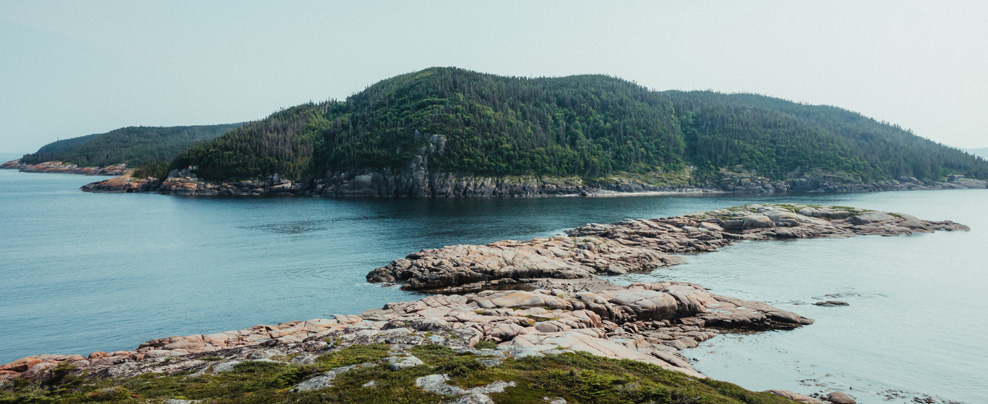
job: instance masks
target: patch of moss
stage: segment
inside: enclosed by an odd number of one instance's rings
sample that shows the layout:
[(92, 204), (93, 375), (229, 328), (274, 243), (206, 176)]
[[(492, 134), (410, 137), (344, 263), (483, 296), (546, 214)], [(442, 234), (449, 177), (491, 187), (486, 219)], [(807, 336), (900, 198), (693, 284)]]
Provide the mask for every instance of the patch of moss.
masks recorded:
[(377, 363), (390, 355), (390, 347), (385, 344), (378, 344), (376, 345), (355, 345), (321, 356), (316, 359), (316, 365), (319, 370), (324, 371), (339, 367), (367, 363)]
[(477, 342), (474, 346), (474, 348), (479, 349), (495, 349), (498, 345), (496, 342), (487, 340), (482, 340)]
[[(415, 378), (437, 373), (451, 375), (450, 384), (466, 388), (486, 385), (496, 381), (515, 382), (515, 386), (490, 396), (496, 403), (524, 403), (543, 402), (542, 397), (563, 398), (572, 403), (593, 403), (606, 404), (651, 402), (683, 404), (687, 403), (760, 404), (793, 403), (787, 399), (766, 393), (750, 392), (730, 383), (695, 378), (646, 363), (597, 357), (584, 353), (569, 353), (551, 356), (508, 359), (498, 366), (485, 368), (476, 361), (480, 356), (432, 345), (416, 346), (410, 351), (426, 364), (392, 372), (386, 364), (355, 369), (338, 375), (331, 388), (304, 392), (291, 392), (291, 387), (322, 372), (321, 368), (379, 361), (389, 351), (386, 345), (351, 346), (323, 356), (318, 365), (302, 365), (267, 362), (243, 362), (227, 372), (196, 377), (186, 374), (148, 374), (122, 379), (105, 379), (87, 378), (82, 383), (68, 387), (22, 383), (0, 390), (0, 403), (15, 403), (162, 402), (172, 397), (214, 403), (373, 403), (386, 402), (416, 404), (447, 402), (454, 398), (428, 393), (415, 386)], [(373, 380), (374, 387), (363, 387)]]

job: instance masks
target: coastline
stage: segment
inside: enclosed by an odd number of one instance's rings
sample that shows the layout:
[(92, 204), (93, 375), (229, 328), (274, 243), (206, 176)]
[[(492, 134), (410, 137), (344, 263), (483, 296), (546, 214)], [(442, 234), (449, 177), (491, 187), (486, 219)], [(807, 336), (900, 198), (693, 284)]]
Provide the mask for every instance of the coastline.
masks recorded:
[(946, 181), (923, 181), (913, 178), (907, 178), (869, 183), (850, 182), (835, 176), (822, 176), (773, 182), (763, 178), (758, 181), (735, 179), (698, 186), (680, 187), (657, 186), (639, 183), (611, 183), (575, 184), (540, 178), (519, 179), (432, 177), (428, 180), (386, 179), (365, 181), (359, 178), (328, 187), (319, 180), (304, 183), (291, 181), (274, 175), (264, 179), (247, 181), (207, 182), (198, 179), (187, 172), (174, 173), (159, 183), (157, 179), (113, 179), (89, 184), (80, 188), (86, 192), (123, 193), (138, 188), (166, 195), (203, 197), (314, 196), (330, 198), (502, 198), (597, 197), (691, 195), (783, 195), (807, 193), (856, 193), (913, 190), (974, 189), (988, 189), (988, 181), (969, 179), (959, 176), (952, 176)]
[(945, 181), (925, 181), (910, 177), (864, 183), (833, 174), (819, 174), (777, 181), (746, 172), (723, 172), (720, 179), (702, 185), (681, 187), (653, 185), (629, 178), (613, 178), (606, 182), (584, 183), (583, 179), (524, 176), (508, 178), (461, 176), (445, 173), (431, 174), (427, 171), (411, 173), (328, 173), (325, 178), (296, 182), (274, 175), (259, 180), (211, 182), (199, 180), (190, 170), (173, 170), (164, 180), (153, 178), (132, 178), (126, 165), (120, 164), (104, 167), (83, 167), (57, 161), (28, 165), (12, 160), (0, 165), (0, 169), (16, 169), (22, 172), (45, 173), (63, 173), (117, 177), (88, 184), (80, 188), (83, 192), (106, 193), (154, 192), (162, 195), (207, 197), (314, 196), (333, 198), (521, 198), (576, 197), (679, 196), (776, 195), (826, 193), (856, 193), (913, 190), (988, 189), (988, 181), (966, 178), (961, 175), (952, 175)]
[[(395, 338), (393, 334), (414, 335), (424, 341), (443, 342), (426, 338), (425, 334), (459, 330), (463, 333), (452, 346), (463, 349), (487, 337), (496, 338), (509, 351), (536, 346), (556, 348), (560, 341), (601, 352), (663, 360), (668, 365), (677, 367), (677, 357), (669, 353), (720, 333), (800, 326), (807, 320), (792, 313), (781, 313), (766, 305), (710, 295), (697, 285), (677, 283), (641, 284), (621, 289), (595, 276), (617, 268), (616, 263), (637, 262), (647, 267), (655, 263), (644, 259), (664, 259), (659, 254), (710, 251), (734, 241), (818, 237), (847, 237), (857, 234), (907, 235), (915, 231), (964, 230), (964, 226), (943, 222), (923, 222), (905, 215), (886, 215), (875, 212), (793, 205), (753, 206), (647, 221), (629, 221), (608, 225), (589, 225), (573, 230), (573, 238), (599, 238), (597, 258), (581, 255), (585, 268), (577, 268), (578, 260), (547, 268), (544, 262), (527, 261), (518, 256), (493, 267), (501, 272), (518, 274), (519, 265), (556, 273), (530, 283), (534, 291), (480, 291), (448, 296), (432, 296), (413, 302), (386, 305), (384, 309), (366, 311), (357, 322), (353, 315), (337, 319), (287, 323), (276, 326), (258, 326), (236, 332), (153, 340), (128, 353), (94, 354), (87, 358), (79, 356), (41, 356), (18, 366), (30, 365), (40, 377), (64, 362), (90, 361), (87, 369), (122, 378), (131, 372), (172, 371), (212, 364), (197, 358), (222, 355), (226, 360), (267, 355), (261, 350), (283, 350), (282, 355), (323, 353), (340, 347), (312, 344), (326, 339), (331, 328), (339, 338), (362, 342), (380, 342), (378, 338)], [(439, 266), (417, 268), (432, 270), (459, 267), (477, 257), (440, 256), (426, 250), (411, 254), (403, 261), (440, 262)], [(702, 317), (716, 303), (719, 311), (742, 307), (757, 307), (762, 316), (739, 312), (720, 318)], [(741, 237), (724, 240), (725, 235), (738, 233)], [(665, 232), (648, 225), (666, 225)], [(403, 266), (398, 259), (388, 269)], [(706, 328), (717, 321), (728, 324)], [(520, 246), (518, 251), (531, 250), (530, 246)], [(737, 217), (752, 218), (737, 223)], [(569, 251), (586, 249), (575, 245)], [(425, 321), (437, 317), (444, 322)], [(688, 249), (677, 251), (672, 244)], [(623, 341), (616, 346), (605, 342)], [(230, 340), (242, 345), (229, 346)], [(472, 277), (453, 277), (465, 281)], [(780, 325), (778, 318), (789, 319)], [(701, 328), (683, 329), (687, 325)]]
[(118, 164), (102, 167), (83, 167), (70, 163), (64, 163), (60, 161), (51, 161), (34, 164), (24, 164), (20, 162), (20, 159), (16, 159), (0, 164), (0, 169), (14, 169), (21, 172), (36, 173), (49, 173), (74, 174), (92, 176), (122, 176), (129, 172), (125, 164)]

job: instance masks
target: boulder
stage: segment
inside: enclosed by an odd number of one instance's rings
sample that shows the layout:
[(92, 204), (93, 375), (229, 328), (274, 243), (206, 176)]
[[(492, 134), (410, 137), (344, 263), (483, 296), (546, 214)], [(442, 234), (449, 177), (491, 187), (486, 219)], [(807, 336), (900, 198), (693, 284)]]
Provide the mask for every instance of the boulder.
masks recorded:
[(856, 400), (852, 397), (845, 393), (837, 391), (835, 391), (827, 394), (827, 400), (835, 404), (856, 404)]
[(792, 400), (798, 402), (806, 404), (824, 404), (823, 402), (815, 398), (806, 395), (785, 390), (773, 390), (775, 389), (766, 391), (766, 392), (784, 397)]
[(895, 218), (888, 214), (881, 212), (872, 211), (868, 211), (859, 214), (855, 216), (851, 217), (851, 222), (855, 225), (865, 225), (874, 223), (891, 221)]
[(750, 216), (743, 217), (743, 229), (748, 229), (767, 228), (775, 226), (774, 221), (767, 216), (761, 215), (754, 215)]

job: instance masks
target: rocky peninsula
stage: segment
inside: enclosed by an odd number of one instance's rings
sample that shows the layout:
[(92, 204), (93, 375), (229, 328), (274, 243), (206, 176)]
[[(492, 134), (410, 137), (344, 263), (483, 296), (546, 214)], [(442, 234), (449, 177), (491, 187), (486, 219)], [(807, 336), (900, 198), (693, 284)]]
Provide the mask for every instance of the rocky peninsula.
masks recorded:
[(811, 324), (812, 320), (767, 304), (716, 295), (693, 283), (659, 282), (616, 286), (599, 275), (648, 271), (685, 262), (681, 255), (713, 251), (738, 241), (875, 235), (892, 236), (921, 232), (969, 230), (963, 225), (947, 221), (924, 221), (908, 215), (847, 208), (784, 204), (747, 206), (652, 220), (629, 220), (608, 225), (590, 224), (568, 231), (567, 236), (521, 241), (501, 241), (484, 246), (464, 245), (419, 251), (368, 273), (370, 282), (400, 283), (407, 289), (444, 293), (409, 302), (392, 303), (360, 314), (260, 326), (213, 334), (167, 337), (144, 342), (136, 350), (83, 355), (38, 355), (0, 365), (0, 398), (24, 399), (33, 393), (36, 397), (160, 401), (219, 399), (250, 401), (244, 397), (256, 394), (259, 401), (314, 400), (364, 402), (396, 393), (410, 402), (490, 403), (495, 402), (582, 402), (609, 395), (625, 401), (725, 402), (773, 402), (848, 402), (846, 393), (812, 397), (785, 391), (758, 394), (704, 378), (679, 353), (719, 334), (791, 329)]
[(754, 205), (703, 212), (676, 217), (645, 220), (628, 220), (608, 225), (590, 224), (567, 231), (565, 237), (542, 238), (526, 241), (501, 241), (484, 246), (460, 245), (420, 251), (370, 272), (367, 277), (369, 282), (402, 283), (405, 289), (438, 292), (451, 292), (481, 289), (522, 282), (526, 279), (541, 278), (569, 279), (590, 278), (595, 275), (650, 271), (656, 268), (685, 263), (681, 255), (715, 251), (720, 248), (744, 240), (819, 238), (843, 238), (858, 235), (907, 235), (916, 232), (967, 230), (965, 226), (948, 221), (938, 222), (921, 220), (906, 214), (891, 214), (845, 207), (840, 208), (790, 204)]
[(6, 162), (0, 165), (0, 169), (15, 169), (22, 172), (37, 173), (52, 173), (77, 174), (93, 176), (121, 176), (127, 174), (127, 169), (125, 164), (116, 164), (103, 167), (81, 167), (75, 164), (58, 161), (49, 161), (36, 164), (28, 164), (22, 163), (19, 159)]

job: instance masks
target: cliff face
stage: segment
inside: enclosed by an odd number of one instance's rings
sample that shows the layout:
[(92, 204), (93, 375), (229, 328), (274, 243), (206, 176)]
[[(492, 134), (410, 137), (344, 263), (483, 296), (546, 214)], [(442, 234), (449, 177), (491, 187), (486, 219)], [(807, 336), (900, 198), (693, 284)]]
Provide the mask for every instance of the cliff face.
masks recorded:
[(589, 183), (574, 177), (485, 177), (463, 176), (441, 172), (433, 173), (421, 166), (412, 169), (371, 171), (365, 170), (327, 173), (325, 177), (317, 179), (311, 178), (296, 182), (275, 175), (262, 179), (246, 181), (212, 182), (202, 181), (186, 170), (174, 174), (159, 184), (154, 181), (144, 181), (139, 188), (130, 182), (111, 179), (83, 186), (82, 190), (89, 192), (136, 192), (155, 191), (162, 194), (185, 196), (317, 196), (336, 198), (362, 197), (381, 198), (508, 198), (615, 195), (641, 193), (734, 194), (841, 193), (914, 190), (952, 189), (988, 189), (988, 182), (952, 176), (948, 181), (925, 181), (909, 178), (868, 183), (857, 182), (838, 175), (818, 174), (774, 182), (762, 177), (748, 174), (730, 173), (717, 180), (691, 187), (658, 186), (630, 179)]

